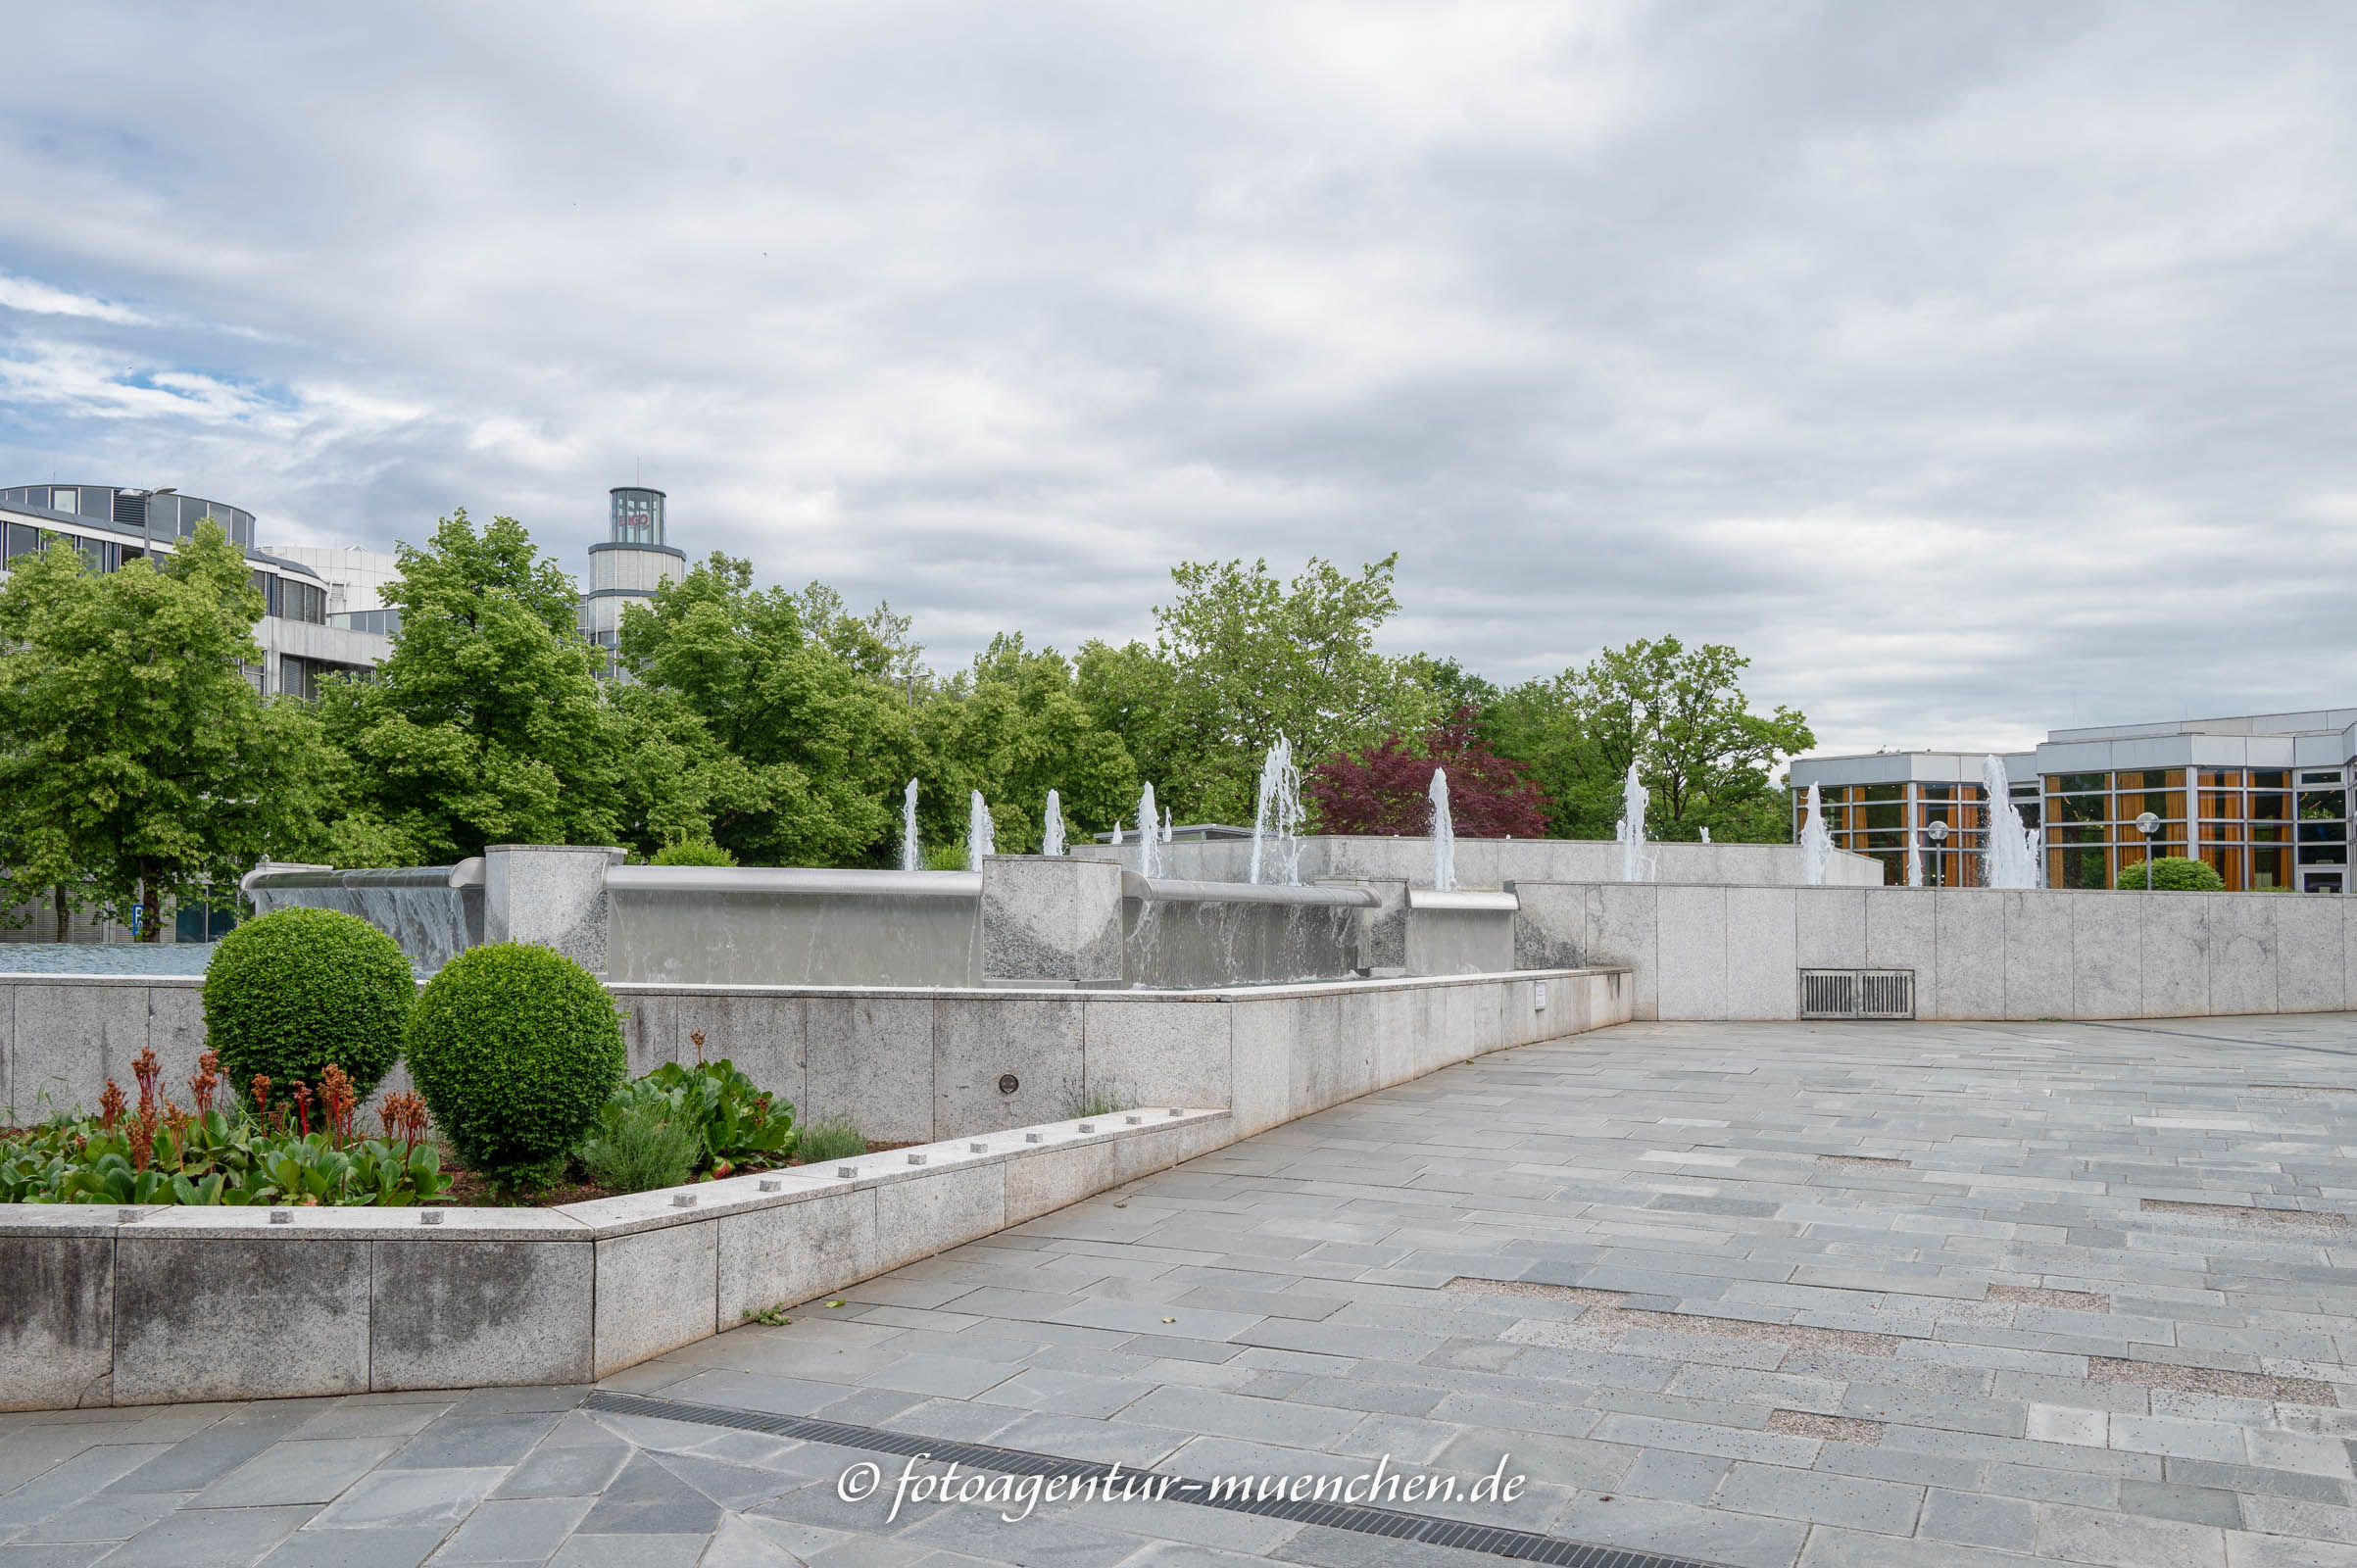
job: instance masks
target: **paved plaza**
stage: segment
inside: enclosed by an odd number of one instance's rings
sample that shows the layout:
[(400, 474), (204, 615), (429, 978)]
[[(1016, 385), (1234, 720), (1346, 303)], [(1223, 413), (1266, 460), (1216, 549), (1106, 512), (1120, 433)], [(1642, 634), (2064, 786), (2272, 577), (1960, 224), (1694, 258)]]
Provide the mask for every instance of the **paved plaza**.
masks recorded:
[[(1742, 1568), (1983, 1568), (2045, 1561), (2141, 1568), (2357, 1565), (2357, 1015), (2111, 1024), (1638, 1024), (1497, 1054), (1343, 1105), (980, 1242), (629, 1370), (602, 1386), (0, 1416), (0, 1568), (234, 1565), (920, 1565), (1481, 1564), (1498, 1556), (1371, 1534), (1363, 1516), (1317, 1524), (1183, 1499), (1045, 1501), (1011, 1524), (1015, 1503), (908, 1502), (888, 1521), (903, 1437), (1111, 1463), (1184, 1479), (1405, 1476), (1527, 1478), (1510, 1501), (1380, 1501), (1385, 1508)], [(841, 1477), (876, 1465), (880, 1494), (844, 1501)], [(842, 1442), (778, 1435), (812, 1416)]]

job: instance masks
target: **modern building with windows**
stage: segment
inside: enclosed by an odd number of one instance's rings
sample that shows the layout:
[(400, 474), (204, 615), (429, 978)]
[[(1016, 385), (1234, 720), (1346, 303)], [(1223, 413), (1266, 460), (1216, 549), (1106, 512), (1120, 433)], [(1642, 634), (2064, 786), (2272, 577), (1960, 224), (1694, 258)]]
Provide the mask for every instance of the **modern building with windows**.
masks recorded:
[[(2057, 730), (2032, 752), (2002, 757), (2010, 794), (2026, 824), (2041, 828), (2046, 882), (2054, 887), (2112, 888), (2124, 870), (2156, 857), (2186, 857), (2209, 862), (2231, 890), (2349, 894), (2352, 764), (2357, 764), (2357, 708)], [(1906, 883), (1911, 842), (1926, 885), (1977, 886), (1986, 826), (1982, 753), (1915, 752), (1796, 760), (1790, 767), (1797, 833), (1806, 789), (1817, 784), (1834, 843), (1883, 860), (1887, 883)]]
[(663, 583), (679, 581), (686, 572), (686, 552), (666, 542), (665, 492), (634, 486), (616, 487), (610, 492), (610, 533), (607, 540), (590, 547), (590, 584), (580, 603), (580, 627), (583, 637), (605, 649), (610, 668), (624, 607), (632, 603), (650, 601)]
[(390, 649), (385, 635), (330, 621), (331, 583), (318, 568), (256, 546), (256, 519), (250, 512), (167, 488), (148, 490), (89, 484), (42, 484), (0, 488), (0, 568), (62, 538), (81, 552), (94, 569), (112, 572), (128, 561), (169, 554), (208, 516), (220, 522), (244, 553), (267, 608), (255, 630), (265, 658), (248, 675), (265, 695), (285, 692), (309, 699), (323, 676), (371, 670)]

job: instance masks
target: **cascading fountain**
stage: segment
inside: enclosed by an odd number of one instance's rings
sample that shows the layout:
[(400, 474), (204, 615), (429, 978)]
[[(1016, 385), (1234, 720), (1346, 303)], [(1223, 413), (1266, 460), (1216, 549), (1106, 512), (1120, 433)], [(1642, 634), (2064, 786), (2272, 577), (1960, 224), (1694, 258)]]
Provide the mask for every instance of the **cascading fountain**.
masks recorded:
[(1911, 824), (1907, 830), (1906, 886), (1920, 889), (1923, 885), (1924, 870), (1921, 851), (1921, 830)]
[(1992, 755), (1985, 758), (1982, 779), (1987, 810), (1987, 828), (1984, 853), (1985, 886), (2002, 889), (2029, 889), (2038, 886), (2041, 855), (2037, 834), (2026, 828), (2011, 800), (2009, 781), (2000, 759)]
[(1043, 818), (1042, 855), (1052, 857), (1063, 857), (1066, 851), (1066, 831), (1060, 808), (1059, 791), (1052, 787), (1047, 793)]
[(916, 813), (918, 780), (912, 777), (907, 784), (904, 794), (903, 825), (899, 867), (904, 871), (914, 871), (922, 868)]
[(1649, 795), (1640, 777), (1638, 764), (1632, 761), (1624, 785), (1624, 813), (1616, 828), (1616, 837), (1622, 848), (1622, 882), (1651, 881), (1655, 866), (1655, 858), (1647, 853), (1645, 823)]
[(1703, 826), (1698, 829), (1700, 843), (1707, 846), (1712, 843), (1710, 830), (1707, 826)]
[(1160, 833), (1153, 784), (1149, 782), (1143, 786), (1138, 808), (1137, 823), (1140, 848), (1138, 870), (1141, 875), (1152, 878), (1162, 874), (1161, 858), (1159, 854)]
[(980, 871), (984, 858), (995, 854), (995, 828), (989, 808), (980, 790), (970, 792), (967, 843), (967, 867), (969, 871)]
[(1834, 848), (1832, 837), (1824, 822), (1819, 786), (1812, 782), (1808, 791), (1805, 819), (1799, 838), (1802, 855), (1804, 885), (1823, 886)]
[(1160, 834), (1160, 841), (1164, 846), (1174, 842), (1174, 828), (1172, 808), (1165, 806), (1163, 809)]
[(1431, 836), (1433, 844), (1433, 887), (1435, 891), (1448, 892), (1456, 890), (1453, 833), (1447, 777), (1444, 768), (1436, 767), (1428, 786), (1428, 797), (1431, 807)]
[(1281, 735), (1266, 755), (1260, 776), (1255, 810), (1249, 883), (1301, 886), (1300, 868), (1302, 816), (1299, 774), (1293, 764), (1289, 740)]

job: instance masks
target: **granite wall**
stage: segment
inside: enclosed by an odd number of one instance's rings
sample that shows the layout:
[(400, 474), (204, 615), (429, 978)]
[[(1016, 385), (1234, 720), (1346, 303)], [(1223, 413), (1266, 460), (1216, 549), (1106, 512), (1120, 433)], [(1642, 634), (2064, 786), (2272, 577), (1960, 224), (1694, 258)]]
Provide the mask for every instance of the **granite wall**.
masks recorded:
[(2357, 997), (2357, 921), (2347, 898), (2291, 894), (1956, 889), (1697, 887), (1518, 883), (1517, 963), (1625, 965), (1632, 971), (1636, 1016), (1668, 1019), (1790, 1019), (1797, 1016), (1797, 972), (1803, 968), (1896, 968), (1914, 972), (1917, 1017), (1941, 1019), (2117, 1018), (2341, 1010)]
[[(1381, 981), (1200, 994), (872, 991), (618, 985), (635, 1070), (694, 1054), (694, 1034), (806, 1106), (852, 1105), (876, 1142), (921, 1133), (923, 1148), (545, 1210), (0, 1205), (0, 1409), (333, 1395), (426, 1388), (580, 1383), (739, 1325), (750, 1311), (797, 1303), (1047, 1212), (1283, 1122), (1487, 1052), (1627, 1021), (1631, 991), (1618, 971), (1556, 971), (1547, 974)], [(73, 1037), (96, 1011), (121, 1014), (97, 1063), (156, 1043), (170, 1081), (192, 1065), (197, 1042), (172, 1009), (194, 1001), (195, 980), (75, 984), (61, 998), (0, 978), (12, 1046), (54, 1030)], [(1036, 1114), (1042, 1091), (1000, 1093), (1000, 1071), (1111, 1096), (1136, 1108), (1088, 1121)]]
[[(1454, 845), (1456, 883), (1463, 888), (1494, 888), (1523, 880), (1596, 883), (1618, 880), (1622, 852), (1617, 842), (1547, 839), (1459, 840)], [(1800, 850), (1793, 845), (1665, 843), (1647, 847), (1655, 861), (1654, 884), (1800, 886), (1804, 881)], [(1399, 879), (1429, 888), (1434, 877), (1430, 838), (1382, 836), (1314, 836), (1301, 841), (1302, 881)], [(1248, 880), (1252, 846), (1247, 840), (1214, 840), (1162, 845), (1163, 874), (1172, 878), (1239, 882)], [(1837, 850), (1829, 862), (1827, 882), (1837, 886), (1880, 887), (1885, 876), (1880, 862), (1861, 855)], [(1136, 865), (1137, 846), (1075, 845), (1072, 855)]]

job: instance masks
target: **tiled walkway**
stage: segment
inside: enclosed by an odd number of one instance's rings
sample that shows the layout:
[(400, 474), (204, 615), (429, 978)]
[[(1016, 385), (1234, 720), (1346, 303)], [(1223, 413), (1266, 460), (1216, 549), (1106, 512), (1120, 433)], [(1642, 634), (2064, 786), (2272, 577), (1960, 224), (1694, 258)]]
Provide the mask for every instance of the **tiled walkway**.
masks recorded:
[[(1637, 1025), (1500, 1054), (1353, 1102), (1024, 1226), (625, 1373), (610, 1389), (1208, 1477), (1363, 1474), (1375, 1462), (1472, 1481), (1498, 1463), (1529, 1481), (1511, 1504), (1397, 1505), (1730, 1565), (2357, 1565), (2356, 1376), (2357, 1016), (2124, 1025)], [(1170, 1501), (1044, 1504), (1018, 1524), (977, 1505), (841, 1500), (838, 1477), (889, 1454), (581, 1408), (579, 1389), (0, 1417), (0, 1568), (93, 1564), (1474, 1564), (1501, 1559)]]

